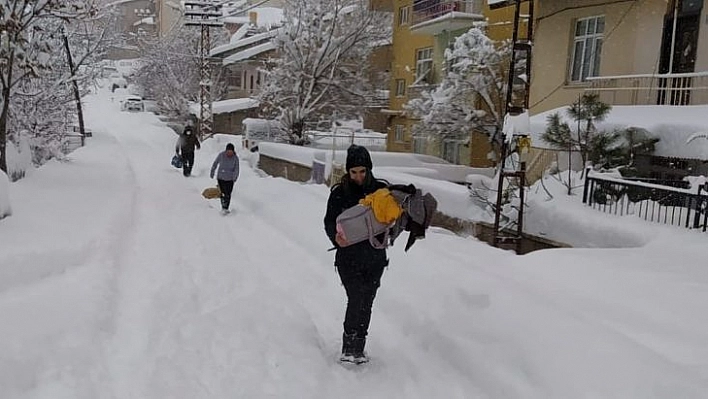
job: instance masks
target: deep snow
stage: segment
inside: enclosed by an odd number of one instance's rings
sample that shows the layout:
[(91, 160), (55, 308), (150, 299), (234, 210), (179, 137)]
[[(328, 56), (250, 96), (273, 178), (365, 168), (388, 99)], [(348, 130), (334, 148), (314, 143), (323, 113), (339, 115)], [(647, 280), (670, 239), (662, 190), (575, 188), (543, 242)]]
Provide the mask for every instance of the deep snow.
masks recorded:
[[(233, 214), (221, 217), (218, 204), (201, 198), (201, 191), (212, 183), (207, 174), (213, 158), (231, 138), (222, 135), (207, 141), (197, 155), (195, 177), (185, 178), (169, 164), (176, 135), (152, 114), (121, 113), (105, 92), (87, 99), (87, 123), (94, 133), (87, 146), (72, 153), (66, 162), (51, 162), (9, 188), (13, 215), (0, 221), (0, 387), (2, 398), (362, 398), (564, 398), (595, 397), (640, 398), (702, 398), (708, 391), (708, 270), (705, 266), (705, 235), (603, 215), (604, 223), (588, 223), (604, 235), (623, 237), (619, 224), (632, 234), (647, 234), (637, 248), (548, 250), (519, 257), (437, 228), (405, 254), (400, 242), (390, 252), (391, 262), (374, 305), (368, 348), (373, 362), (351, 371), (336, 364), (346, 297), (334, 269), (322, 223), (329, 188), (266, 177), (249, 167), (249, 153), (242, 153), (242, 173), (234, 191)], [(572, 208), (557, 200), (536, 206), (557, 207), (567, 226), (574, 224)], [(578, 232), (566, 226), (568, 236)]]

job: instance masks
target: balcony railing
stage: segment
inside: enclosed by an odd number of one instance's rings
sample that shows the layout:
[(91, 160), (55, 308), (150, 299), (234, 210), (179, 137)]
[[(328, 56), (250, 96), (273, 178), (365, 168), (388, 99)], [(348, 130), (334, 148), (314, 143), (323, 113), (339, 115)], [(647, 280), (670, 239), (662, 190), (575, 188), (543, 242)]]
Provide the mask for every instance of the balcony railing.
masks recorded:
[(701, 105), (708, 104), (708, 71), (703, 72), (675, 74), (653, 74), (614, 76), (592, 77), (588, 79), (592, 86), (584, 90), (587, 92), (599, 94), (601, 100), (612, 105)]
[(445, 16), (445, 15), (454, 13), (467, 14), (482, 15), (480, 0), (464, 1), (438, 0), (419, 0), (414, 2), (413, 9), (413, 19), (412, 24), (413, 26)]

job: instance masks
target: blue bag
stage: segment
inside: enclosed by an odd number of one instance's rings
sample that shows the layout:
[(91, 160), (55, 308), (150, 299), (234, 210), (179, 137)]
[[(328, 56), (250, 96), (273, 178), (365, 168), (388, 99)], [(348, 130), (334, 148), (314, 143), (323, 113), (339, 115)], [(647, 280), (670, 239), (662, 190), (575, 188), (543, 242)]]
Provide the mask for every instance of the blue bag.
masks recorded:
[(182, 158), (179, 154), (175, 154), (172, 159), (171, 164), (176, 168), (182, 168), (183, 166), (183, 162)]

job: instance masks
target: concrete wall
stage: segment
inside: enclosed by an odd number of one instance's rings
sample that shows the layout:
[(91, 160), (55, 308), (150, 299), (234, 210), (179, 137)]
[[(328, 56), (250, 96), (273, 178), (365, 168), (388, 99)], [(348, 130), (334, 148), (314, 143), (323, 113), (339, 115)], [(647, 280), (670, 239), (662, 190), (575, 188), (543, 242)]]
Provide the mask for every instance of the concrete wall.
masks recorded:
[(305, 182), (309, 181), (311, 176), (311, 167), (307, 167), (302, 165), (293, 163), (280, 159), (270, 157), (266, 155), (260, 154), (258, 167), (269, 175), (277, 177), (285, 178), (292, 181)]
[(708, 71), (708, 0), (704, 0), (702, 11), (702, 13), (699, 24), (699, 35), (697, 49), (698, 49), (695, 68), (695, 71)]

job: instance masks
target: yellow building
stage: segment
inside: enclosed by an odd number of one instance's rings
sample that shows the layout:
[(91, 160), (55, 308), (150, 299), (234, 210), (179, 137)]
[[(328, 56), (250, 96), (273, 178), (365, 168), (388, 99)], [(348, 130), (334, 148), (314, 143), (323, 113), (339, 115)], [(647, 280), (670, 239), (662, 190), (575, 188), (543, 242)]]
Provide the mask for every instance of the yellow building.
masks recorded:
[(569, 105), (585, 92), (597, 92), (602, 100), (612, 105), (687, 105), (708, 104), (708, 30), (704, 21), (708, 22), (708, 0), (631, 0), (620, 2), (603, 2), (595, 0), (578, 0), (574, 7), (567, 7), (565, 0), (540, 0), (536, 15), (531, 93), (531, 110), (533, 114)]
[[(390, 107), (383, 111), (389, 116), (388, 131), (388, 150), (396, 152), (415, 152), (438, 156), (455, 163), (481, 167), (491, 166), (492, 162), (489, 156), (491, 149), (487, 135), (483, 133), (471, 133), (468, 139), (457, 139), (435, 140), (428, 137), (413, 137), (412, 128), (418, 121), (405, 112), (405, 104), (425, 90), (432, 90), (444, 77), (444, 52), (460, 34), (464, 33), (477, 23), (488, 21), (490, 37), (495, 40), (510, 39), (513, 19), (513, 8), (490, 10), (485, 0), (460, 1), (440, 0), (391, 0), (394, 15), (393, 22), (393, 60), (391, 72), (390, 95)], [(386, 2), (378, 1), (374, 7), (385, 7)]]

